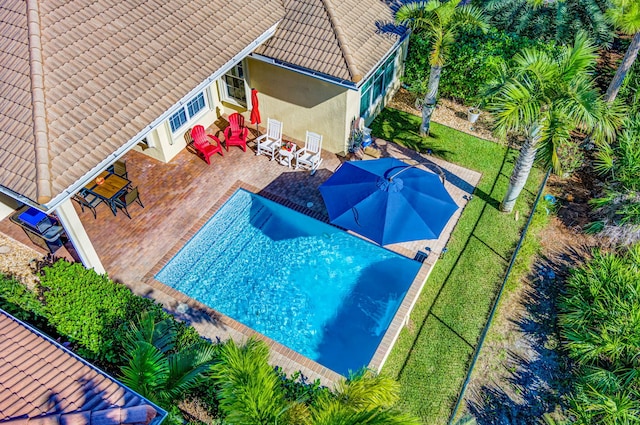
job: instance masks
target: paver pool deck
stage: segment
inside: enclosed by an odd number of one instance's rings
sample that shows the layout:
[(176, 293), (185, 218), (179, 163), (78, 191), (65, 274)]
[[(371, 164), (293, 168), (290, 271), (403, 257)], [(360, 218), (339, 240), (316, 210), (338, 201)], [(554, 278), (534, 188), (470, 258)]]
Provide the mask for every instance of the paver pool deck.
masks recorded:
[[(115, 281), (125, 284), (137, 294), (153, 298), (181, 319), (189, 322), (205, 337), (224, 340), (230, 338), (241, 341), (253, 335), (266, 341), (271, 350), (271, 362), (290, 374), (299, 370), (310, 380), (319, 379), (325, 385), (330, 385), (340, 378), (338, 374), (157, 281), (153, 277), (220, 207), (236, 189), (241, 187), (328, 223), (327, 213), (318, 188), (339, 166), (344, 159), (323, 151), (323, 164), (313, 176), (306, 170), (289, 169), (264, 156), (256, 156), (250, 142), (246, 153), (236, 146), (212, 158), (210, 166), (186, 148), (167, 165), (133, 150), (125, 156), (129, 178), (139, 189), (144, 209), (135, 204), (130, 207), (131, 220), (121, 213), (114, 217), (107, 205), (99, 205), (96, 220), (90, 211), (81, 212), (77, 205), (79, 216), (109, 276)], [(445, 186), (459, 207), (438, 240), (416, 241), (390, 245), (385, 247), (409, 258), (429, 253), (369, 365), (372, 369), (380, 369), (407, 319), (440, 253), (445, 246), (465, 206), (480, 178), (480, 173), (378, 139), (376, 143), (384, 156), (391, 156), (411, 164), (419, 161), (433, 170), (442, 169), (446, 176)], [(20, 229), (7, 219), (0, 221), (0, 232), (37, 250)], [(69, 256), (64, 248), (58, 254)]]

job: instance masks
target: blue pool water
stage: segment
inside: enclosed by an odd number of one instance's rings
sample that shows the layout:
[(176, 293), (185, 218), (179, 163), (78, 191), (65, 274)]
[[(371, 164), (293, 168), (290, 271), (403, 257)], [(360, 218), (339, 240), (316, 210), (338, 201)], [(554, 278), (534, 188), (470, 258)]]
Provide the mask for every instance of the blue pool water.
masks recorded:
[(368, 364), (420, 267), (420, 263), (406, 258), (271, 201), (239, 189), (157, 275), (156, 279), (335, 371), (344, 374)]

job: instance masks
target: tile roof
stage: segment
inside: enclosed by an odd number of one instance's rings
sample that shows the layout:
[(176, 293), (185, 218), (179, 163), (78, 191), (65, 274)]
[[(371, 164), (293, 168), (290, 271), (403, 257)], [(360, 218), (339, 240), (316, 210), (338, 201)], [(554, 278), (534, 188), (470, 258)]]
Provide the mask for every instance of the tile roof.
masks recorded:
[(285, 15), (281, 0), (186, 0), (169, 2), (162, 0), (129, 0), (124, 2), (101, 0), (3, 0), (0, 4), (0, 129), (0, 185), (40, 203), (45, 203), (62, 192), (135, 136), (193, 89), (264, 33)]
[(397, 1), (389, 0), (283, 0), (286, 11), (285, 17), (278, 27), (274, 36), (257, 49), (256, 53), (290, 64), (312, 70), (344, 80), (358, 82), (370, 72), (398, 40), (398, 32), (388, 32), (385, 28), (392, 28), (388, 24), (392, 22)]
[(118, 383), (108, 376), (36, 332), (0, 309), (0, 425), (93, 425), (148, 424), (159, 414), (166, 415), (164, 411), (155, 408), (137, 394)]

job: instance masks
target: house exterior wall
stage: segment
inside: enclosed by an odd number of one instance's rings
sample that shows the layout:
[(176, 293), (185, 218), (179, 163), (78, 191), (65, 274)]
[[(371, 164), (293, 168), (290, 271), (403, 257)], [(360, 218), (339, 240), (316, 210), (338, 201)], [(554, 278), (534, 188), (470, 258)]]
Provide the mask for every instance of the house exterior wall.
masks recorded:
[[(373, 104), (369, 111), (369, 113), (364, 117), (366, 125), (369, 125), (384, 108), (393, 97), (397, 91), (401, 86), (401, 78), (404, 73), (404, 65), (408, 49), (409, 37), (407, 37), (397, 49), (395, 53), (395, 66), (394, 75), (391, 84), (387, 86), (385, 94)], [(370, 73), (375, 74), (376, 69)], [(358, 94), (362, 95), (361, 90)], [(358, 114), (360, 111), (359, 106), (358, 108)]]
[(308, 76), (257, 60), (249, 58), (247, 62), (250, 78), (250, 85), (259, 91), (259, 107), (262, 119), (262, 125), (266, 125), (267, 118), (273, 118), (283, 122), (283, 133), (288, 136), (300, 140), (304, 140), (307, 130), (323, 135), (323, 149), (336, 153), (345, 152), (353, 106), (353, 95), (355, 91)]
[[(339, 154), (346, 154), (349, 147), (349, 138), (354, 120), (360, 116), (361, 90), (353, 90), (252, 58), (246, 58), (244, 62), (247, 98), (249, 94), (249, 87), (255, 88), (259, 91), (260, 110), (262, 118), (262, 126), (266, 125), (267, 118), (273, 118), (283, 122), (283, 132), (286, 136), (303, 141), (307, 130), (323, 135), (323, 149)], [(168, 119), (150, 133), (147, 138), (148, 146), (138, 145), (135, 149), (163, 162), (168, 162), (187, 146), (190, 140), (189, 130), (197, 123), (208, 127), (222, 115), (237, 112), (243, 113), (248, 123), (249, 115), (247, 108), (229, 103), (221, 99), (218, 85), (215, 81), (204, 90), (207, 103), (207, 109), (198, 115), (197, 119), (189, 122), (176, 133), (172, 133)], [(384, 93), (371, 107), (365, 117), (365, 121), (368, 126), (400, 87), (408, 44), (408, 37), (398, 48), (395, 54), (395, 68), (393, 80)], [(375, 75), (376, 69), (370, 74)]]
[(200, 124), (206, 127), (212, 124), (222, 112), (223, 107), (218, 95), (217, 87), (215, 82), (204, 90), (206, 101), (206, 106), (205, 110), (200, 112), (195, 120), (189, 121), (174, 134), (171, 130), (169, 120), (165, 120), (162, 124), (150, 132), (147, 138), (148, 146), (139, 145), (134, 148), (134, 149), (165, 163), (168, 162), (184, 149), (190, 141), (190, 130), (195, 125)]

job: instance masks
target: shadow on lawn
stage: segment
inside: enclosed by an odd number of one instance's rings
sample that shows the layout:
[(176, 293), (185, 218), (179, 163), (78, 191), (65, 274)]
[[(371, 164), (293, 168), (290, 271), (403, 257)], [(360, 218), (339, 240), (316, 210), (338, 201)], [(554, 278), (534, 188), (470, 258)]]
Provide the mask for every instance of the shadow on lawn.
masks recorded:
[(506, 359), (501, 362), (506, 375), (501, 386), (495, 382), (488, 382), (491, 378), (474, 378), (484, 382), (478, 387), (471, 388), (467, 397), (467, 410), (475, 417), (479, 425), (500, 424), (540, 424), (543, 414), (554, 412), (569, 389), (569, 364), (561, 350), (557, 324), (557, 314), (556, 301), (559, 289), (568, 269), (583, 262), (589, 247), (573, 248), (538, 261), (529, 277), (529, 284), (521, 298), (520, 312), (511, 322), (510, 331), (519, 334), (517, 340), (508, 343), (511, 347), (506, 354)]

